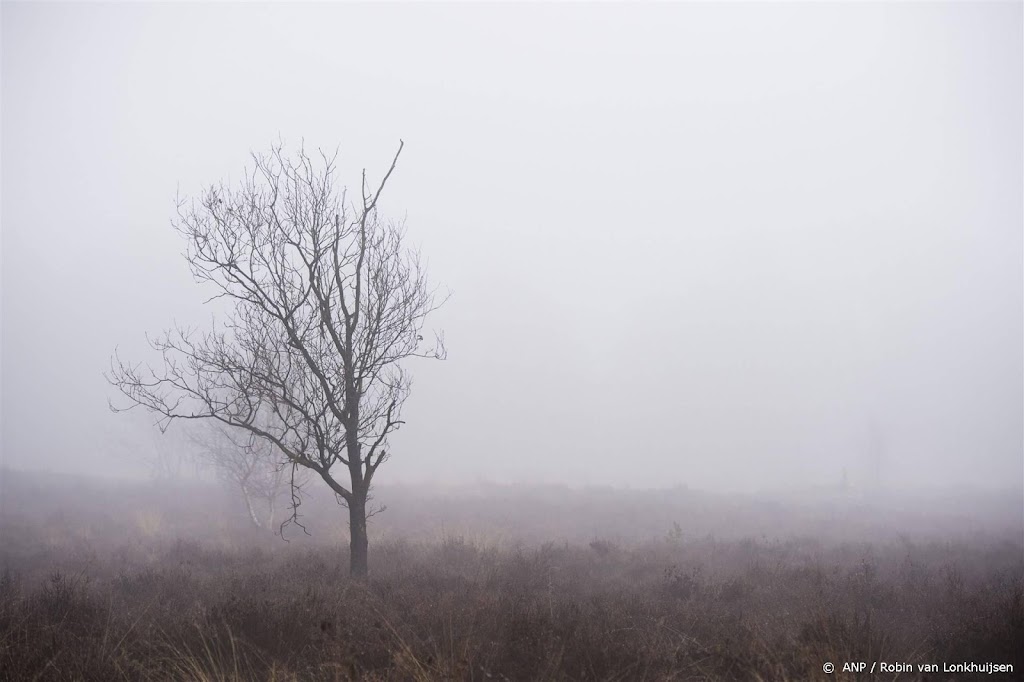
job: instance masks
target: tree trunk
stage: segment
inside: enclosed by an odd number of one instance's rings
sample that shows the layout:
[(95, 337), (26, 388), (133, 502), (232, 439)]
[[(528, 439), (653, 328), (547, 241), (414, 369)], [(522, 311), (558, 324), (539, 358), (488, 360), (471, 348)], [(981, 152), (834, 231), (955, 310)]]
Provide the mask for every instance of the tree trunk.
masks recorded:
[(350, 518), (350, 571), (352, 576), (360, 578), (368, 575), (368, 545), (366, 515), (366, 500), (365, 495), (354, 494), (349, 506)]
[(245, 501), (250, 520), (254, 527), (261, 529), (263, 527), (253, 507), (249, 492), (243, 483), (241, 486), (241, 491)]

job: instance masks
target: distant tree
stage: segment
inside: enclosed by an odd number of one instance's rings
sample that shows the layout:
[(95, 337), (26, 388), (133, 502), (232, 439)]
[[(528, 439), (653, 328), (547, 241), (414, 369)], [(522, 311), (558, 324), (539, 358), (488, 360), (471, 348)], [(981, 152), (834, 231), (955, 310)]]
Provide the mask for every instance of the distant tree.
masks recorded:
[[(253, 155), (254, 164), (238, 187), (212, 185), (191, 201), (179, 200), (176, 228), (188, 244), (184, 255), (197, 282), (215, 287), (215, 298), (228, 301), (230, 314), (207, 331), (176, 327), (149, 342), (162, 359), (160, 367), (126, 363), (115, 352), (108, 379), (129, 401), (124, 410), (140, 406), (155, 413), (162, 428), (177, 419), (211, 419), (274, 445), (292, 467), (307, 468), (326, 483), (349, 512), (351, 573), (359, 577), (368, 573), (367, 502), (374, 475), (389, 455), (389, 438), (403, 423), (399, 416), (410, 389), (410, 378), (402, 362), (412, 357), (444, 358), (443, 338), (425, 345), (422, 333), (426, 318), (442, 303), (429, 283), (418, 253), (406, 245), (403, 225), (378, 217), (378, 201), (403, 149), (401, 144), (381, 182), (373, 190), (363, 170), (359, 201), (350, 204), (335, 182), (335, 158), (321, 153), (315, 162), (302, 150), (289, 159), (278, 144), (267, 155)], [(297, 501), (290, 518), (297, 521)]]
[(275, 519), (290, 486), (292, 490), (301, 490), (304, 478), (292, 482), (291, 478), (299, 475), (295, 469), (270, 441), (247, 431), (212, 423), (190, 435), (198, 460), (212, 470), (222, 482), (237, 490), (244, 502), (249, 520), (257, 528), (265, 530), (275, 530)]

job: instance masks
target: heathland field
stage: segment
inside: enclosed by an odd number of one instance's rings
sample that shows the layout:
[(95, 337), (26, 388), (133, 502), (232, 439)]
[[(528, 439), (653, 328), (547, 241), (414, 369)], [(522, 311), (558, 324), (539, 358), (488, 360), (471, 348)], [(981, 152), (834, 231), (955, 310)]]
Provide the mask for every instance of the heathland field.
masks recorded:
[[(311, 499), (303, 508), (308, 536), (294, 526), (282, 538), (248, 527), (238, 501), (209, 484), (122, 483), (5, 471), (0, 486), (0, 679), (11, 680), (594, 680), (1024, 679), (1024, 555), (1019, 495), (954, 495), (895, 499), (822, 493), (789, 500), (705, 495), (683, 489), (657, 492), (482, 486), (433, 492), (381, 487), (376, 498), (389, 508), (371, 519), (371, 575), (365, 582), (348, 577), (345, 518), (330, 499)], [(917, 664), (1012, 664), (1009, 674), (918, 673)], [(887, 663), (872, 674), (843, 672), (843, 663)], [(829, 661), (838, 667), (830, 676), (822, 671)]]

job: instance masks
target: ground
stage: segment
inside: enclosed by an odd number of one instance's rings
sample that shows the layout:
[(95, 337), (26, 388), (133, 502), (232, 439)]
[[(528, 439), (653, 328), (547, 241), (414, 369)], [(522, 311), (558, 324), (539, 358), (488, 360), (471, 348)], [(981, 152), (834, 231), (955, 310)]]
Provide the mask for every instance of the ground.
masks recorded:
[[(882, 533), (864, 514), (839, 537), (809, 534), (786, 506), (762, 507), (758, 518), (739, 501), (697, 496), (696, 505), (715, 518), (708, 505), (720, 504), (722, 518), (736, 518), (731, 531), (705, 532), (683, 518), (665, 525), (662, 534), (604, 537), (591, 531), (597, 513), (582, 503), (591, 493), (507, 490), (452, 501), (381, 490), (394, 510), (376, 517), (369, 580), (351, 580), (344, 545), (326, 531), (330, 506), (308, 506), (311, 538), (294, 528), (282, 539), (244, 528), (244, 511), (208, 487), (176, 488), (59, 480), (8, 473), (3, 483), (0, 563), (0, 680), (640, 680), (973, 679), (968, 675), (918, 673), (918, 664), (972, 661), (1014, 665), (1014, 673), (976, 679), (1024, 679), (1024, 551), (1013, 519), (960, 518), (965, 528), (905, 525), (913, 531)], [(678, 516), (686, 507), (671, 496), (602, 493), (600, 508), (650, 519), (653, 509)], [(911, 663), (913, 671), (844, 673), (845, 663)], [(797, 532), (753, 535), (767, 510)], [(418, 527), (439, 513), (462, 532)], [(520, 506), (520, 536), (511, 532), (516, 520), (500, 518)], [(541, 522), (561, 503), (562, 515)], [(553, 523), (552, 540), (537, 538)], [(822, 669), (830, 661), (838, 668), (829, 676)], [(501, 527), (490, 538), (486, 526)]]

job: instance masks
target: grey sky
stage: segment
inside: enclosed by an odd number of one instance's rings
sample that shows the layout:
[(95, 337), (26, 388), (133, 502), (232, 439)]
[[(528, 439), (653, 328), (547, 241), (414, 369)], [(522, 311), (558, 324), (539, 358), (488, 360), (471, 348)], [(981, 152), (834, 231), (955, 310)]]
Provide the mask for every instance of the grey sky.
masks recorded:
[(354, 184), (363, 165), (378, 177), (402, 137), (407, 146), (384, 202), (384, 213), (408, 218), (409, 233), (428, 257), (433, 278), (455, 292), (434, 323), (446, 331), (450, 360), (412, 365), (416, 382), (384, 481), (497, 479), (648, 486), (681, 483), (723, 489), (797, 487), (865, 477), (872, 432), (885, 444), (884, 483), (894, 489), (967, 484), (1020, 487), (1024, 478), (1024, 136), (1024, 47), (1021, 3), (468, 5), (2, 4), (3, 462), (12, 467), (132, 473), (145, 439), (136, 420), (108, 413), (104, 371), (115, 345), (130, 358), (146, 359), (144, 337), (176, 320), (204, 322), (203, 291), (192, 283), (170, 223), (175, 193), (241, 173), (249, 153), (277, 140), (339, 149), (343, 182)]

